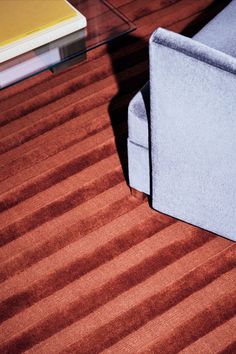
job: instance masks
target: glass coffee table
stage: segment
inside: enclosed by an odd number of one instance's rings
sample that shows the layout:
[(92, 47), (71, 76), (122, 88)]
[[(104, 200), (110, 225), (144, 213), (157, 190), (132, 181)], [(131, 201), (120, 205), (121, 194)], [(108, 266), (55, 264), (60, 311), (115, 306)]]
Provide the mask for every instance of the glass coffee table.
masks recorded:
[(16, 57), (0, 64), (0, 90), (27, 78), (37, 74), (45, 70), (50, 69), (55, 73), (60, 71), (67, 67), (75, 64), (85, 59), (87, 52), (105, 43), (107, 43), (123, 35), (135, 30), (135, 25), (117, 9), (112, 6), (107, 0), (69, 0), (69, 2), (83, 14), (87, 19), (87, 28), (73, 33), (24, 54)]

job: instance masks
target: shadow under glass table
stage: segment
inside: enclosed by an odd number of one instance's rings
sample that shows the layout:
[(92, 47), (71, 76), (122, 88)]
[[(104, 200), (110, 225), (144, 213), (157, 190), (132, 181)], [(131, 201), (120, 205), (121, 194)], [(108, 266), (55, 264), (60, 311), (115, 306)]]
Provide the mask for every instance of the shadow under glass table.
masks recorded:
[(69, 2), (83, 14), (87, 19), (87, 26), (86, 28), (66, 36), (4, 62), (0, 64), (0, 90), (39, 73), (45, 70), (51, 69), (55, 73), (65, 69), (67, 67), (78, 63), (85, 59), (87, 52), (103, 44), (110, 42), (123, 35), (135, 30), (134, 24), (117, 9), (112, 6), (107, 0), (69, 0)]

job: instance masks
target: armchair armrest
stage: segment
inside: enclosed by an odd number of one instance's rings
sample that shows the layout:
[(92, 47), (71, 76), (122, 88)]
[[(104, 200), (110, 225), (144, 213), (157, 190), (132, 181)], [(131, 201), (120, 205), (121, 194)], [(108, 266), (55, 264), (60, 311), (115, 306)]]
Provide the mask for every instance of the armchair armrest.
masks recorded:
[(150, 40), (150, 77), (151, 99), (151, 136), (152, 192), (153, 208), (204, 228), (226, 236), (232, 239), (236, 239), (236, 161), (235, 157), (236, 141), (236, 58), (214, 49), (196, 41), (183, 36), (160, 28), (154, 32)]

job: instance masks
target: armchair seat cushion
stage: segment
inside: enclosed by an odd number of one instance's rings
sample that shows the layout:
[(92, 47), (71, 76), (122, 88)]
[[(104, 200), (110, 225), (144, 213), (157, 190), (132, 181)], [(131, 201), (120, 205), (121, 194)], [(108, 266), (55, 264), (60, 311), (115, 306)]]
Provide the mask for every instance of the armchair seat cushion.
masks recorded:
[(128, 112), (129, 117), (128, 122), (129, 140), (133, 142), (138, 145), (140, 145), (148, 149), (149, 145), (149, 139), (148, 124), (150, 120), (150, 94), (149, 81), (134, 97), (131, 101), (129, 105)]
[(235, 17), (236, 11), (236, 1), (233, 0), (228, 6), (215, 17), (201, 30), (193, 37), (195, 40), (210, 47), (220, 51), (231, 56), (236, 57), (236, 21)]

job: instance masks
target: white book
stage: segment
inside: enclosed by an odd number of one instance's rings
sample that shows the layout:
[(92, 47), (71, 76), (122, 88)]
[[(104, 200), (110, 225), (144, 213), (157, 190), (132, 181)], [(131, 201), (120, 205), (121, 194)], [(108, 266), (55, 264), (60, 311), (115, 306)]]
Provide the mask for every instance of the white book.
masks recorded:
[[(0, 63), (4, 62), (15, 57), (42, 46), (55, 40), (65, 36), (86, 27), (87, 23), (86, 18), (76, 9), (70, 4), (66, 1), (67, 4), (76, 12), (75, 16), (64, 20), (47, 28), (37, 31), (17, 40), (11, 42), (4, 45), (0, 46)], [(0, 24), (0, 31), (1, 29), (1, 22)], [(0, 4), (1, 7), (1, 1)]]
[(26, 60), (2, 71), (0, 71), (0, 88), (7, 86), (28, 76), (43, 70), (49, 66), (54, 64), (60, 62), (60, 55), (59, 48), (55, 48), (47, 51), (46, 52)]

